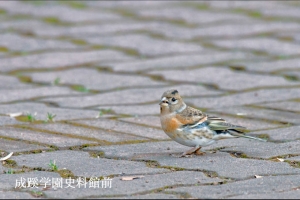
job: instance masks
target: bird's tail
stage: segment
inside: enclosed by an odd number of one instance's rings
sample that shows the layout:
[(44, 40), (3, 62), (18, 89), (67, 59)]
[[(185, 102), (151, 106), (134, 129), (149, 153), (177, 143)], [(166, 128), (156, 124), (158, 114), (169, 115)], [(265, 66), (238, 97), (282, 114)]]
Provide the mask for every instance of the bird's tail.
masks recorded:
[(234, 132), (230, 132), (230, 134), (234, 136), (247, 138), (252, 139), (258, 140), (263, 142), (267, 142), (267, 140), (255, 137), (251, 136), (249, 136), (242, 134)]

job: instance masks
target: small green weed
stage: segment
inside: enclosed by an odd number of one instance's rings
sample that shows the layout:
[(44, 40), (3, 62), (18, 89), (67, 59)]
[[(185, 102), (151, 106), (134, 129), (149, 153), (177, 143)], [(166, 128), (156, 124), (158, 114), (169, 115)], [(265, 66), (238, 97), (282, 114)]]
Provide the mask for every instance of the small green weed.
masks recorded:
[(57, 165), (56, 164), (54, 159), (54, 161), (50, 160), (50, 163), (48, 165), (52, 170), (57, 171), (58, 169)]

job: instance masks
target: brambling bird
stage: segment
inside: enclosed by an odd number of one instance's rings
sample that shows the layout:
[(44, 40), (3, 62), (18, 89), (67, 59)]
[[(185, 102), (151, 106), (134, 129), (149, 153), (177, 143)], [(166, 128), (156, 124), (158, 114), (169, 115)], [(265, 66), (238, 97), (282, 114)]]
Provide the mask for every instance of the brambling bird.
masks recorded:
[(188, 146), (193, 148), (183, 153), (181, 156), (182, 157), (193, 154), (203, 155), (205, 153), (200, 151), (201, 147), (207, 146), (213, 144), (217, 140), (231, 138), (241, 137), (265, 141), (265, 140), (258, 138), (244, 135), (243, 132), (247, 129), (241, 126), (235, 125), (228, 123), (223, 119), (218, 117), (210, 116), (204, 113), (197, 109), (187, 106), (182, 99), (177, 90), (173, 89), (174, 90), (169, 90), (163, 93), (159, 104), (160, 106), (160, 119), (162, 127), (164, 131), (170, 138), (183, 145)]

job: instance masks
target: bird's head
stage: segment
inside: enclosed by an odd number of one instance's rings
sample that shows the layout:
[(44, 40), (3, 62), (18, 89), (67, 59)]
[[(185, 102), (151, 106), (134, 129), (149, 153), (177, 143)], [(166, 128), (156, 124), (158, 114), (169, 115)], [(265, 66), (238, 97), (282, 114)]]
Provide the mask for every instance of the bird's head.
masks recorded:
[(176, 89), (172, 89), (172, 90), (165, 91), (162, 96), (159, 104), (161, 109), (161, 114), (166, 114), (174, 112), (178, 112), (182, 111), (185, 107), (186, 106), (181, 97)]

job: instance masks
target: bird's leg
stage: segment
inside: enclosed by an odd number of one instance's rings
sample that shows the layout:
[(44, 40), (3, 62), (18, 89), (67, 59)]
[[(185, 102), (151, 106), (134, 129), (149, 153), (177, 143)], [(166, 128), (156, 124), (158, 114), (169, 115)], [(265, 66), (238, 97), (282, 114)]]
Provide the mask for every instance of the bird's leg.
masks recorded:
[(185, 152), (180, 156), (182, 157), (186, 157), (188, 155), (194, 154), (194, 153), (198, 155), (202, 155), (205, 153), (200, 151), (201, 147), (197, 146), (193, 148)]
[(199, 149), (195, 151), (195, 154), (198, 155), (204, 155), (206, 153), (201, 151), (201, 146)]

